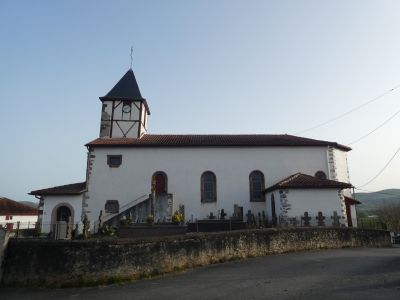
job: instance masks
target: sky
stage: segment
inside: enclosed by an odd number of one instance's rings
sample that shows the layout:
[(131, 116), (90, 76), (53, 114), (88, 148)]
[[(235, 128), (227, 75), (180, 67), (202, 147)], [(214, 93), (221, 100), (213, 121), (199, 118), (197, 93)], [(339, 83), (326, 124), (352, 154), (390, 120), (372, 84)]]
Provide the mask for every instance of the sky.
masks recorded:
[[(303, 131), (355, 108), (400, 85), (400, 2), (384, 0), (290, 1), (184, 0), (154, 1), (40, 1), (0, 0), (0, 126), (2, 134), (0, 149), (0, 195), (16, 200), (35, 200), (26, 193), (33, 190), (85, 180), (86, 152), (85, 144), (99, 136), (101, 105), (99, 97), (105, 95), (130, 67), (130, 47), (133, 46), (133, 67), (140, 89), (150, 106), (149, 133), (234, 133), (298, 134), (302, 136), (347, 144), (376, 128), (400, 109), (400, 87), (354, 112), (326, 125), (307, 132)], [(361, 186), (375, 176), (391, 158), (400, 145), (400, 114), (377, 131), (352, 146), (353, 150), (348, 155), (351, 182), (356, 186)], [(372, 191), (390, 188), (400, 188), (400, 153), (393, 160), (380, 176), (363, 188)]]

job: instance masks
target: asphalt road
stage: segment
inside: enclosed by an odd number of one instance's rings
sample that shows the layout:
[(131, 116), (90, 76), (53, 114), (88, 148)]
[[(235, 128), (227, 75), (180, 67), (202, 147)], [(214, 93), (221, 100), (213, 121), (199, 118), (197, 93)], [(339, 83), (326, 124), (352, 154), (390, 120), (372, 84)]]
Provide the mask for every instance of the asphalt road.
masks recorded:
[(116, 285), (86, 288), (72, 289), (33, 290), (29, 289), (0, 289), (0, 299), (44, 299), (110, 299), (114, 300), (127, 299), (258, 299), (382, 299), (400, 299), (400, 248), (380, 249), (373, 249), (359, 248), (296, 253), (255, 258), (242, 261), (219, 264), (196, 269), (177, 274), (173, 274), (157, 278)]

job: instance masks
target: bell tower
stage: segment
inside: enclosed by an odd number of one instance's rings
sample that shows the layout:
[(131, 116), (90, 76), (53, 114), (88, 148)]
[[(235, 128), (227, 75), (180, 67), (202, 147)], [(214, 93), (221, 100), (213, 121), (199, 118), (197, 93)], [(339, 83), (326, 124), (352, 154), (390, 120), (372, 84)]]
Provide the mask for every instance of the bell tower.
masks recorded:
[(125, 74), (109, 92), (104, 96), (99, 98), (102, 103), (102, 107), (100, 133), (100, 138), (139, 138), (147, 132), (147, 118), (150, 113), (146, 99), (142, 97), (132, 69), (129, 69)]

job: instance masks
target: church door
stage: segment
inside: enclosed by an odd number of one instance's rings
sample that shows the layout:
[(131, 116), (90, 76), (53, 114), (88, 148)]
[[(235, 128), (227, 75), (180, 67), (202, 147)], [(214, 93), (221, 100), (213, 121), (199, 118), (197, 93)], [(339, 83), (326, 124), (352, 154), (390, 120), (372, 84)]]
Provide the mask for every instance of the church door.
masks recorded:
[(56, 221), (58, 222), (61, 221), (68, 222), (71, 215), (71, 211), (68, 207), (64, 206), (60, 206), (57, 210), (57, 217)]
[(155, 180), (155, 187), (156, 195), (168, 194), (167, 193), (167, 177), (165, 173), (163, 172), (158, 172), (154, 174)]
[(57, 208), (56, 217), (56, 222), (54, 230), (55, 238), (58, 239), (63, 239), (67, 237), (67, 225), (71, 216), (71, 210), (66, 206), (61, 206)]

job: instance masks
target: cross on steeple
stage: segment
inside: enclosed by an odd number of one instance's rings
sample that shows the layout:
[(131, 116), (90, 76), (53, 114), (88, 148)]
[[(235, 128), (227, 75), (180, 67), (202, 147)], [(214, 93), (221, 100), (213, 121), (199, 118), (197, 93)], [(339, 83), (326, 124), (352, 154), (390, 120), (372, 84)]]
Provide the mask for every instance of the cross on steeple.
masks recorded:
[(133, 59), (133, 46), (131, 46), (130, 51), (130, 69), (132, 69)]

